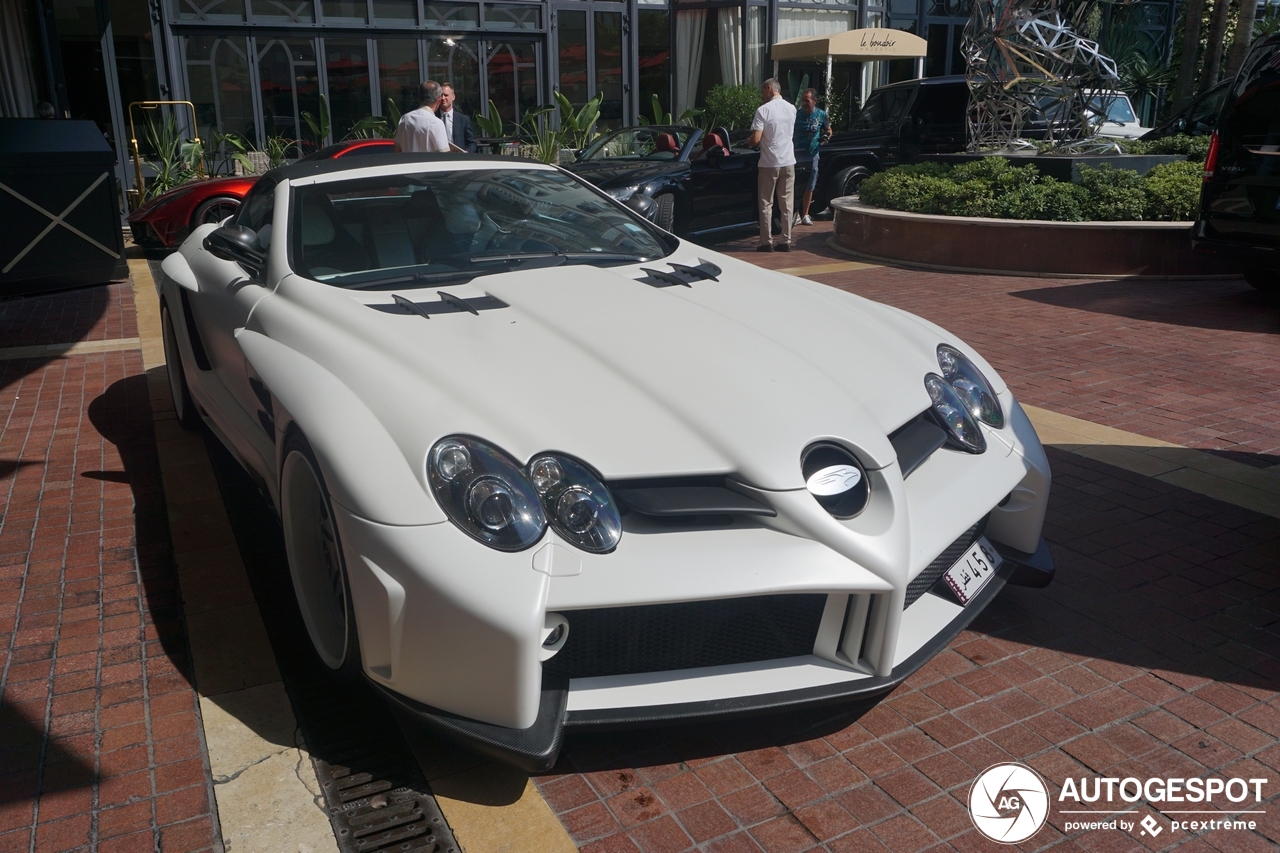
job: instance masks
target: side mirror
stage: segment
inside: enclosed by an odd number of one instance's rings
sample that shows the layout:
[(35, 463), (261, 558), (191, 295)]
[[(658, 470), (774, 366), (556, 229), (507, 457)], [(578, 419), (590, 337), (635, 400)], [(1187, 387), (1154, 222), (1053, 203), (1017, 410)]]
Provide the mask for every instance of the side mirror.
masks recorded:
[(265, 273), (267, 262), (267, 254), (259, 242), (256, 232), (249, 228), (228, 223), (214, 230), (204, 240), (203, 247), (217, 258), (238, 263), (247, 272), (255, 278), (261, 278)]

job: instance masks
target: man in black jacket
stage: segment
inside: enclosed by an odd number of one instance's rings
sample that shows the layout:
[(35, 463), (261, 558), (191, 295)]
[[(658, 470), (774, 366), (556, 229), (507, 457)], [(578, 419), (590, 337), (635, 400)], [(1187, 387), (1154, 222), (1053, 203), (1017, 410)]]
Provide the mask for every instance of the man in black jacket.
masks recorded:
[(443, 92), (438, 109), (439, 118), (444, 121), (450, 142), (469, 153), (476, 153), (478, 148), (474, 131), (469, 117), (454, 109), (455, 92), (451, 84), (446, 82), (442, 86)]

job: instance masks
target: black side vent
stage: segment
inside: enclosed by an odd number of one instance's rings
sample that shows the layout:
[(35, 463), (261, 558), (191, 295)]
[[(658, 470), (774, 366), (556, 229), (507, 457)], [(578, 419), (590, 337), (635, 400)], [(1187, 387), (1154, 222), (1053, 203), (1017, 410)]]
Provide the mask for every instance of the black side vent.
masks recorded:
[(711, 262), (700, 259), (700, 263), (697, 267), (670, 262), (671, 272), (649, 268), (641, 268), (652, 281), (646, 282), (658, 288), (676, 286), (692, 287), (691, 282), (704, 280), (719, 281), (718, 277), (722, 272), (721, 268)]
[(889, 439), (895, 451), (902, 474), (904, 479), (923, 464), (931, 455), (945, 444), (947, 439), (947, 433), (929, 417), (929, 413), (925, 412), (913, 419), (890, 435)]
[(203, 371), (211, 370), (212, 366), (205, 349), (196, 323), (194, 319), (188, 293), (185, 288), (179, 288), (179, 293), (183, 318), (188, 334), (197, 368)]
[(442, 296), (441, 300), (425, 302), (411, 302), (402, 296), (392, 303), (384, 303), (368, 304), (369, 308), (387, 313), (398, 314), (419, 314), (427, 317), (440, 314), (465, 313), (477, 314), (481, 311), (502, 309), (510, 306), (498, 298), (488, 294), (483, 296), (466, 299), (450, 294), (444, 299), (444, 292), (440, 292)]
[(909, 583), (903, 610), (909, 607), (934, 586), (942, 576), (978, 538), (984, 534), (988, 517), (985, 516), (967, 530), (949, 546)]
[(618, 481), (609, 484), (610, 492), (625, 511), (630, 511), (653, 519), (669, 519), (694, 516), (776, 516), (776, 511), (757, 500), (728, 488), (723, 477), (698, 477)]
[(811, 654), (827, 598), (825, 594), (795, 594), (563, 612), (571, 626), (565, 646), (543, 665), (544, 674), (575, 678), (676, 670), (768, 660)]

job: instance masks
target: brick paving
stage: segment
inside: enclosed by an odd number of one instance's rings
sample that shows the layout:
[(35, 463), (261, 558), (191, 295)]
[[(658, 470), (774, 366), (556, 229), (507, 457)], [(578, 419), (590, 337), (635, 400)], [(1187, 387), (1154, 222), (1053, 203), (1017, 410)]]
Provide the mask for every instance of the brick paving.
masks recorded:
[[(190, 682), (181, 607), (172, 561), (141, 353), (136, 349), (109, 353), (0, 361), (3, 423), (0, 427), (0, 685), (0, 851), (199, 851), (213, 848), (216, 830), (195, 694)], [(0, 347), (137, 337), (131, 290), (127, 284), (0, 302)]]
[[(1280, 521), (1065, 452), (1049, 450), (1055, 481), (1045, 530), (1059, 568), (1056, 582), (1046, 590), (1008, 589), (953, 643), (880, 703), (714, 725), (569, 736), (560, 765), (534, 781), (575, 841), (588, 853), (869, 851), (998, 850), (974, 830), (964, 802), (981, 770), (1002, 760), (1027, 762), (1049, 781), (1054, 797), (1066, 777), (1233, 776), (1271, 779), (1257, 832), (1168, 833), (1158, 840), (1119, 832), (1066, 832), (1063, 814), (1022, 847), (1029, 850), (1274, 850), (1280, 836)], [(990, 359), (1022, 400), (1065, 414), (1195, 447), (1225, 451), (1262, 468), (1280, 447), (1280, 398), (1275, 392), (1274, 360), (1280, 313), (1240, 281), (1092, 282), (960, 275), (879, 268), (817, 275), (812, 278), (922, 315), (958, 333)], [(775, 269), (850, 260), (824, 245), (830, 223), (799, 231), (800, 252), (757, 255), (749, 237), (715, 246)], [(1153, 811), (1144, 800), (1135, 819)]]

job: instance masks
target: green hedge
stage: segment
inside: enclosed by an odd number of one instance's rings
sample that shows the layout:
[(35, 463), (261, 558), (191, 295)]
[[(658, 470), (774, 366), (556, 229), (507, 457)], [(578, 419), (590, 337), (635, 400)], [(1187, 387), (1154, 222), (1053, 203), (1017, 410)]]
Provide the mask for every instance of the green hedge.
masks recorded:
[(1125, 153), (1149, 155), (1174, 154), (1187, 156), (1189, 160), (1201, 163), (1205, 160), (1209, 145), (1210, 137), (1206, 135), (1193, 137), (1183, 134), (1179, 134), (1148, 142), (1141, 140), (1119, 140), (1121, 147)]
[(1202, 166), (1188, 160), (1161, 164), (1142, 177), (1136, 172), (1103, 165), (1097, 168), (1081, 167), (1080, 183), (1067, 183), (1041, 175), (1034, 165), (1015, 166), (1002, 157), (989, 157), (957, 165), (926, 163), (899, 166), (866, 178), (859, 188), (860, 201), (873, 206), (916, 213), (1060, 221), (1121, 221), (1138, 220), (1183, 221), (1193, 219), (1199, 198)]
[(761, 104), (759, 87), (744, 84), (736, 86), (715, 85), (706, 94), (701, 122), (704, 127), (724, 127), (730, 130), (735, 130), (749, 128), (756, 111)]

